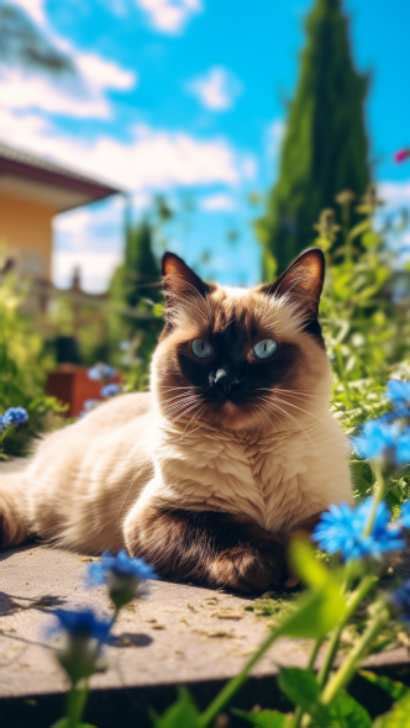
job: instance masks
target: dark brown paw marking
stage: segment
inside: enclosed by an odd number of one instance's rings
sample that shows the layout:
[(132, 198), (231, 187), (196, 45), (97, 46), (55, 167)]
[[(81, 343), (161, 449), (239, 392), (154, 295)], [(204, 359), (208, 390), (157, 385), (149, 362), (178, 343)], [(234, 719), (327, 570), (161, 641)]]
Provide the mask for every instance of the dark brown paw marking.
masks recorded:
[(242, 593), (260, 593), (278, 587), (284, 583), (285, 562), (282, 556), (266, 548), (262, 550), (248, 546), (239, 545), (224, 552), (217, 557), (211, 568), (211, 577), (217, 584)]

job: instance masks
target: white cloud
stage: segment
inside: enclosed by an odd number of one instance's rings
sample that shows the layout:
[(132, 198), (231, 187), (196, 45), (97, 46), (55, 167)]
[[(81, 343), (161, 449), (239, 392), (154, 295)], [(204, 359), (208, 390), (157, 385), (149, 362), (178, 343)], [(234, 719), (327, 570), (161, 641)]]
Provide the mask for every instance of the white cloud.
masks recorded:
[[(89, 249), (89, 243), (88, 236), (92, 237), (93, 230), (97, 228), (102, 230), (105, 228), (112, 229), (113, 226), (122, 227), (124, 212), (124, 202), (120, 197), (115, 197), (101, 203), (97, 203), (88, 207), (62, 213), (55, 217), (53, 223), (54, 231), (66, 247), (70, 249)], [(100, 247), (97, 241), (96, 248)]]
[(65, 287), (69, 285), (74, 267), (79, 265), (82, 275), (82, 284), (84, 289), (90, 291), (100, 291), (105, 290), (115, 268), (121, 260), (123, 240), (124, 201), (117, 197), (88, 207), (60, 214), (54, 219), (53, 226), (55, 244), (53, 252), (52, 271), (53, 280), (58, 286)]
[(59, 133), (46, 118), (32, 114), (24, 114), (2, 109), (0, 104), (0, 137), (12, 144), (23, 146), (36, 153), (63, 163), (87, 174), (96, 175), (118, 186), (138, 192), (148, 192), (180, 186), (219, 184), (234, 186), (253, 175), (255, 170), (255, 161), (251, 155), (238, 152), (224, 138), (201, 139), (182, 131), (170, 131), (137, 124), (131, 129), (129, 138), (125, 141), (106, 135), (101, 135), (92, 141)]
[(102, 92), (106, 89), (113, 89), (125, 91), (133, 88), (139, 79), (135, 72), (123, 68), (116, 63), (93, 53), (83, 53), (77, 54), (76, 62), (83, 77), (91, 88)]
[(143, 10), (152, 26), (158, 31), (174, 35), (178, 34), (183, 31), (188, 22), (196, 14), (202, 11), (202, 0), (136, 0), (139, 7)]
[(204, 75), (190, 81), (187, 85), (187, 90), (196, 97), (205, 108), (215, 111), (225, 111), (231, 108), (242, 90), (242, 85), (232, 72), (220, 66), (215, 66), (207, 71)]
[(230, 211), (234, 210), (236, 206), (235, 201), (231, 195), (224, 193), (217, 193), (219, 194), (210, 195), (206, 197), (201, 200), (201, 208), (207, 212), (211, 212)]
[(56, 285), (64, 288), (69, 286), (71, 279), (73, 270), (77, 265), (81, 270), (82, 286), (84, 290), (92, 292), (101, 292), (105, 290), (113, 272), (121, 260), (121, 253), (119, 248), (117, 251), (100, 251), (96, 250), (82, 251), (69, 251), (61, 250), (53, 257), (52, 276), (53, 280)]
[(384, 201), (387, 206), (406, 206), (410, 205), (410, 181), (397, 182), (389, 181), (382, 181), (377, 184), (379, 197)]
[(12, 0), (13, 4), (19, 7), (27, 13), (33, 22), (40, 26), (45, 26), (47, 23), (45, 11), (45, 0)]
[(42, 30), (52, 45), (73, 59), (77, 72), (77, 78), (68, 76), (55, 78), (30, 72), (30, 69), (12, 68), (3, 68), (0, 73), (0, 107), (11, 109), (31, 108), (81, 118), (99, 118), (106, 119), (112, 117), (112, 106), (106, 94), (111, 90), (128, 91), (138, 84), (138, 75), (133, 71), (125, 69), (113, 61), (102, 57), (95, 53), (82, 51), (74, 46), (71, 42), (55, 33), (48, 23), (43, 0), (13, 0), (14, 4), (23, 9)]

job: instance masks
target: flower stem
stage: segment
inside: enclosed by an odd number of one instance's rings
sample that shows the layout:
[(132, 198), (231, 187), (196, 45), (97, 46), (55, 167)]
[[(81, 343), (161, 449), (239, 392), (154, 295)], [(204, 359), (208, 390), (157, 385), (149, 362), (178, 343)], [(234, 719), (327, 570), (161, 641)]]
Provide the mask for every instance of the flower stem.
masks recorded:
[(375, 479), (373, 490), (373, 497), (370, 511), (367, 522), (364, 529), (364, 536), (369, 536), (372, 531), (379, 506), (384, 496), (385, 484), (383, 475), (381, 462), (378, 460), (371, 461), (371, 466)]
[(363, 600), (372, 589), (377, 582), (377, 577), (370, 575), (363, 579), (355, 591), (351, 594), (344, 617), (333, 634), (328, 645), (318, 677), (319, 684), (322, 688), (327, 679), (333, 664), (344, 628), (355, 613)]
[(331, 703), (339, 690), (343, 689), (347, 685), (354, 675), (357, 666), (359, 662), (366, 654), (374, 639), (387, 622), (389, 618), (388, 612), (385, 608), (384, 601), (380, 605), (373, 619), (368, 625), (366, 629), (362, 635), (337, 671), (332, 677), (322, 692), (321, 701), (325, 704)]
[[(307, 669), (313, 669), (315, 665), (316, 659), (320, 649), (324, 641), (324, 637), (319, 637), (315, 642), (311, 651), (307, 666)], [(299, 728), (303, 719), (305, 712), (302, 707), (299, 706), (296, 710), (291, 724), (293, 728)]]
[(272, 630), (262, 642), (256, 651), (252, 654), (239, 674), (230, 680), (222, 689), (199, 718), (198, 724), (199, 728), (205, 728), (218, 714), (225, 706), (246, 680), (254, 666), (258, 663), (275, 641), (283, 632), (283, 625), (280, 625)]
[(77, 728), (81, 721), (88, 695), (89, 690), (87, 682), (80, 687), (79, 688), (78, 682), (72, 685), (67, 697), (67, 728)]

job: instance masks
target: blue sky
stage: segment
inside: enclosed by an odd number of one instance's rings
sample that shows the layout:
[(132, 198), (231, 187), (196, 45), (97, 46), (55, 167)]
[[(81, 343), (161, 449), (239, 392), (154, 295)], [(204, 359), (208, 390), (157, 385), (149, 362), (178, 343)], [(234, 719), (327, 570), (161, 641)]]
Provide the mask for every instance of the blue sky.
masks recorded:
[[(206, 251), (213, 255), (207, 272), (222, 280), (245, 284), (258, 279), (259, 252), (249, 222), (258, 212), (247, 203), (250, 191), (264, 192), (275, 178), (278, 150), (286, 116), (286, 100), (292, 96), (298, 73), (298, 55), (304, 43), (303, 19), (313, 0), (180, 0), (37, 0), (14, 0), (57, 46), (70, 52), (78, 67), (78, 80), (58, 83), (20, 69), (8, 68), (0, 70), (0, 137), (119, 184), (132, 193), (135, 216), (141, 215), (155, 193), (164, 192), (179, 210), (188, 196), (194, 203), (194, 212), (181, 214), (168, 231), (169, 246), (195, 264)], [(350, 16), (354, 53), (359, 68), (373, 73), (367, 112), (375, 174), (389, 205), (410, 204), (410, 165), (393, 163), (394, 150), (410, 144), (410, 110), (408, 44), (410, 5), (400, 0), (345, 0), (344, 7)], [(85, 287), (95, 291), (103, 288), (121, 253), (122, 201), (114, 200), (60, 216), (56, 223), (55, 280), (64, 286), (75, 263), (82, 264)]]

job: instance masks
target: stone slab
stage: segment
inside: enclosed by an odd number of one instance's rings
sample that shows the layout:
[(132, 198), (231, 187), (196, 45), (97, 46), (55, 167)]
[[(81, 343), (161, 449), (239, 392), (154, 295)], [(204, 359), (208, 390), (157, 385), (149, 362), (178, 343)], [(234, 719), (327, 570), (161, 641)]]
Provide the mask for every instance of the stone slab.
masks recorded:
[[(106, 650), (107, 671), (91, 680), (95, 689), (90, 704), (91, 716), (100, 727), (115, 725), (118, 706), (122, 713), (126, 702), (132, 725), (147, 725), (147, 706), (156, 706), (158, 710), (169, 704), (175, 694), (174, 686), (188, 684), (204, 705), (225, 680), (239, 671), (247, 657), (266, 634), (267, 620), (250, 611), (251, 600), (209, 589), (161, 581), (151, 582), (148, 594), (124, 610), (113, 632), (121, 638), (121, 646), (109, 646)], [(84, 575), (91, 558), (44, 546), (34, 545), (0, 553), (0, 711), (9, 727), (26, 724), (46, 726), (61, 713), (62, 693), (66, 687), (64, 676), (55, 660), (52, 646), (45, 634), (53, 620), (51, 612), (57, 605), (65, 608), (91, 606), (102, 614), (109, 615), (109, 604), (103, 588), (89, 591), (84, 584)], [(280, 699), (273, 680), (279, 665), (305, 666), (309, 646), (307, 642), (281, 639), (255, 669), (252, 680), (246, 685), (247, 697), (243, 705), (251, 706), (256, 702), (273, 705)], [(372, 665), (388, 672), (404, 669), (409, 676), (409, 659), (404, 649), (381, 653), (371, 660)], [(1, 470), (15, 470), (16, 464), (1, 465)], [(122, 727), (129, 724), (122, 719)]]
[[(246, 609), (250, 600), (204, 588), (158, 581), (150, 583), (149, 594), (124, 609), (114, 631), (128, 646), (107, 648), (108, 672), (93, 679), (95, 686), (117, 688), (131, 686), (189, 682), (228, 677), (239, 670), (247, 656), (261, 640), (266, 630), (266, 621)], [(71, 607), (91, 606), (102, 614), (109, 614), (109, 605), (104, 588), (89, 590), (84, 587), (84, 575), (89, 558), (43, 546), (34, 546), (3, 553), (0, 558), (0, 695), (8, 697), (59, 691), (64, 688), (64, 680), (45, 634), (53, 620), (50, 613), (55, 606)], [(305, 644), (282, 640), (257, 669), (258, 674), (271, 673), (277, 664), (303, 665), (305, 658)]]

